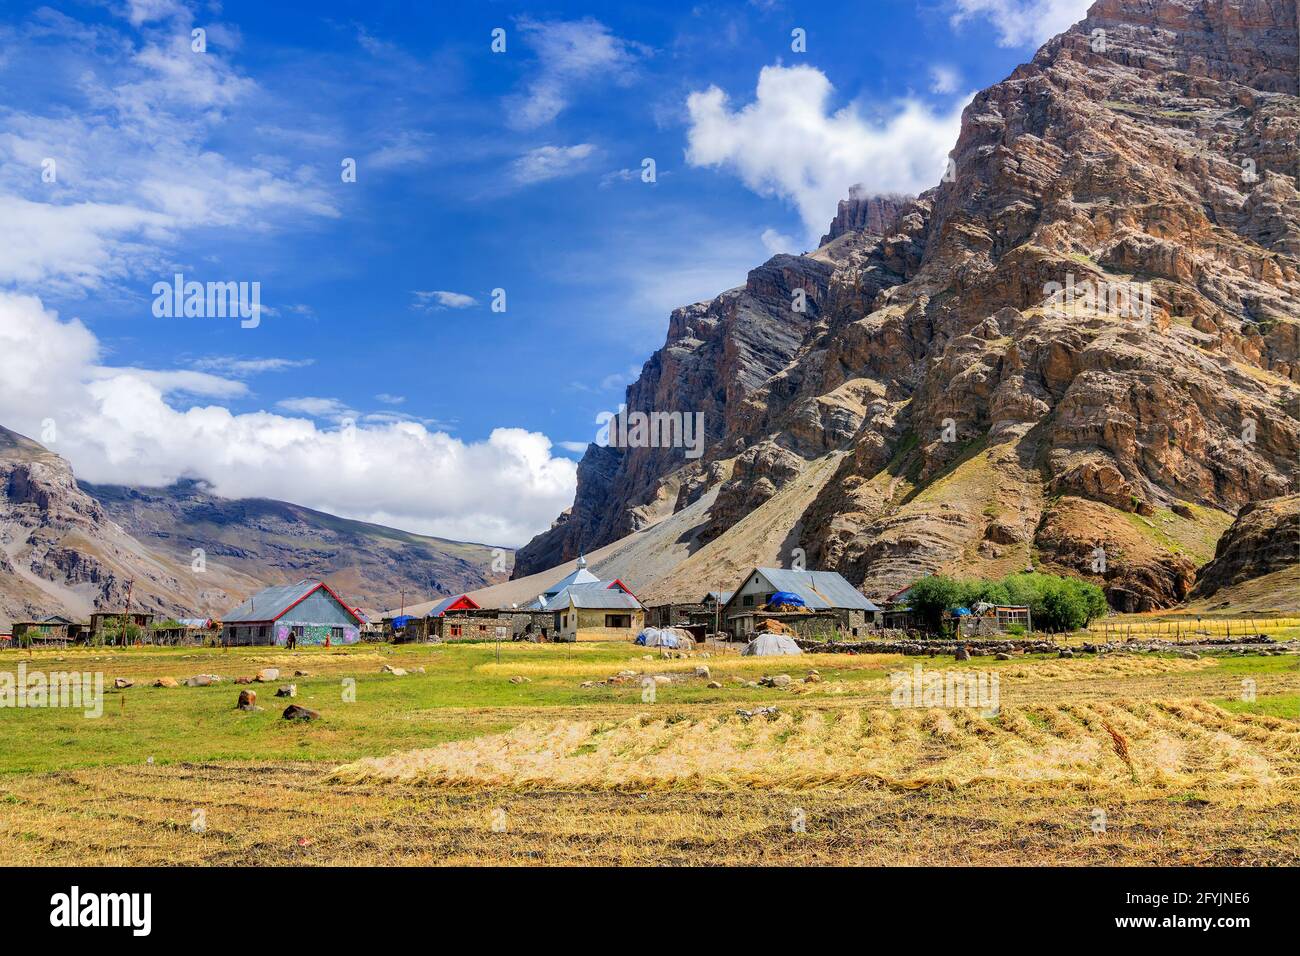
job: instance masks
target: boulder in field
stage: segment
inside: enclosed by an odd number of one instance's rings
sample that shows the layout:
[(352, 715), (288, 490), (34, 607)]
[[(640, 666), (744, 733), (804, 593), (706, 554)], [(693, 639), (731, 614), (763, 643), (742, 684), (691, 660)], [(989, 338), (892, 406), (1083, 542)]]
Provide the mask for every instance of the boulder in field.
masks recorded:
[(157, 679), (154, 683), (153, 687), (170, 688), (175, 688), (181, 686), (174, 678), (165, 676)]
[(282, 715), (283, 719), (288, 720), (305, 720), (309, 721), (319, 719), (321, 716), (319, 712), (296, 704), (290, 704), (284, 711)]
[(249, 711), (256, 709), (257, 692), (250, 690), (242, 690), (239, 695), (237, 705), (237, 709)]
[(132, 687), (134, 682), (131, 679), (119, 677), (114, 679), (113, 685), (115, 689), (123, 689)]
[(276, 697), (285, 697), (292, 698), (296, 697), (297, 693), (296, 685), (292, 684), (285, 685), (281, 685), (276, 692)]
[(256, 682), (271, 682), (277, 680), (280, 674), (278, 668), (265, 668), (258, 671), (255, 678)]

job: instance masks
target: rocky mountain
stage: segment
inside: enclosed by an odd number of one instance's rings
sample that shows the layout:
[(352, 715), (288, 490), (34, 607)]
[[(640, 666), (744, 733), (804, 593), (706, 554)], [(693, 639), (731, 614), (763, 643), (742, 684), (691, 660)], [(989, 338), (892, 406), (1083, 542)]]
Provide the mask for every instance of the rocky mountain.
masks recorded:
[(805, 256), (778, 256), (751, 272), (745, 285), (671, 314), (667, 339), (626, 393), (629, 410), (704, 412), (706, 455), (687, 461), (681, 448), (588, 448), (573, 509), (517, 554), (515, 574), (522, 577), (601, 546), (645, 535), (709, 495), (713, 502), (687, 530), (672, 530), (690, 548), (677, 569), (649, 582), (652, 597), (695, 589), (722, 569), (797, 558), (844, 573), (868, 594), (883, 596), (932, 571), (996, 576), (1030, 566), (1092, 577), (1117, 609), (1140, 610), (1180, 603), (1241, 507), (1300, 489), (1300, 69), (1296, 0), (1098, 0), (1085, 18), (967, 106), (945, 181), (911, 201), (854, 194), (842, 204), (820, 248)]
[[(67, 461), (35, 442), (0, 426), (0, 624), (57, 613), (83, 618), (96, 608), (123, 608), (131, 584), (133, 607), (169, 616), (218, 615), (261, 587), (317, 576), (363, 607), (381, 608), (399, 600), (402, 591), (421, 596), (472, 590), (506, 579), (512, 555), (502, 549), (503, 572), (492, 571), (496, 550), (488, 546), (441, 540), (347, 519), (273, 500), (224, 500), (189, 481), (166, 489), (140, 489), (78, 484)], [(202, 550), (202, 561), (196, 566), (195, 549)]]
[(135, 582), (132, 606), (168, 615), (190, 613), (212, 595), (196, 585), (180, 565), (150, 552), (110, 519), (101, 505), (79, 487), (67, 462), (42, 446), (0, 426), (0, 624), (57, 613), (84, 617), (97, 607), (123, 608), (130, 580)]

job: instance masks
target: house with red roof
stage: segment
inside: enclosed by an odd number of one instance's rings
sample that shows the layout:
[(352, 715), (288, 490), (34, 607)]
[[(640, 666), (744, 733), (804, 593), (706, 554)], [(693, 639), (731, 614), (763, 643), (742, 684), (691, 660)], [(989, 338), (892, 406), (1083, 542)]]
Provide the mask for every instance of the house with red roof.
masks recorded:
[(222, 617), (222, 643), (228, 645), (266, 645), (287, 646), (291, 641), (295, 645), (342, 645), (358, 643), (363, 620), (358, 613), (326, 584), (319, 581), (304, 580), (291, 585), (269, 587), (258, 592)]

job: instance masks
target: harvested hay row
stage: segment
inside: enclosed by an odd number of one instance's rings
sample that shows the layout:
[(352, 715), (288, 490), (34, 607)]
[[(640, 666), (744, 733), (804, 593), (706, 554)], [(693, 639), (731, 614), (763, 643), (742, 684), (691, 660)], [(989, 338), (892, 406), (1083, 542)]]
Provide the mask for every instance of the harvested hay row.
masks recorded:
[(808, 709), (748, 720), (736, 716), (666, 720), (643, 715), (616, 722), (572, 721), (525, 723), (508, 733), (356, 762), (337, 768), (330, 777), (335, 782), (405, 781), (448, 787), (579, 790), (799, 789), (866, 786), (906, 789), (996, 783), (1015, 786), (1128, 787), (1136, 781), (1162, 787), (1210, 785), (1265, 786), (1297, 776), (1289, 739), (1299, 725), (1290, 721), (1263, 740), (1245, 740), (1169, 715), (1179, 706), (1203, 717), (1209, 704), (1170, 700), (1144, 714), (1108, 704), (1006, 709), (993, 718), (972, 710), (909, 709), (831, 713)]
[(997, 672), (1003, 680), (1017, 683), (1123, 677), (1157, 676), (1178, 673), (1191, 673), (1218, 667), (1219, 659), (1209, 657), (1199, 659), (1142, 657), (1123, 655), (1107, 655), (1100, 657), (1091, 657), (1020, 663), (1007, 666)]

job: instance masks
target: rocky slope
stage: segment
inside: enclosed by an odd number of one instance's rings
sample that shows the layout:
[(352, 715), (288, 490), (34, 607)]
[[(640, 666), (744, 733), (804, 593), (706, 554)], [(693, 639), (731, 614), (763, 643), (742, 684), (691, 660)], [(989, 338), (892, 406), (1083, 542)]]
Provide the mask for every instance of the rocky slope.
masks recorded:
[[(868, 594), (884, 596), (925, 573), (1001, 574), (1031, 566), (1094, 577), (1124, 611), (1167, 606), (1183, 600), (1241, 506), (1295, 491), (1300, 450), (1300, 89), (1295, 0), (1100, 0), (1080, 22), (966, 108), (949, 179), (911, 202), (855, 195), (843, 203), (820, 249), (806, 256), (778, 256), (751, 273), (745, 286), (672, 313), (667, 340), (626, 394), (629, 409), (704, 411), (708, 443), (704, 458), (688, 462), (680, 449), (588, 449), (573, 510), (517, 555), (516, 574), (525, 575), (654, 525), (710, 492), (717, 498), (694, 534), (696, 564), (785, 560), (802, 547), (810, 564), (841, 570)], [(747, 553), (735, 530), (784, 489), (814, 486), (776, 553)], [(805, 482), (810, 468), (836, 456), (830, 481)], [(807, 310), (791, 308), (799, 288)]]
[(30, 440), (0, 426), (0, 625), (56, 613), (83, 617), (96, 608), (123, 608), (130, 580), (135, 582), (132, 606), (168, 615), (189, 613), (211, 595), (195, 584), (179, 565), (149, 552), (109, 518), (102, 507), (79, 487), (66, 461)]
[[(219, 615), (262, 586), (318, 576), (363, 607), (381, 608), (397, 601), (402, 590), (418, 596), (472, 590), (505, 579), (512, 556), (503, 550), (504, 571), (493, 572), (494, 548), (448, 541), (349, 520), (278, 501), (222, 499), (189, 482), (166, 489), (139, 489), (78, 484), (67, 461), (34, 442), (0, 426), (0, 624), (58, 613), (82, 619), (96, 608), (122, 608), (131, 581), (133, 607), (169, 616)], [(202, 571), (196, 571), (194, 549), (203, 549)]]
[(1292, 495), (1243, 506), (1233, 524), (1219, 541), (1214, 559), (1201, 570), (1191, 595), (1193, 600), (1212, 597), (1224, 590), (1295, 566), (1300, 563), (1300, 495)]

